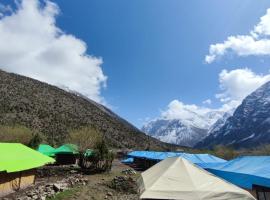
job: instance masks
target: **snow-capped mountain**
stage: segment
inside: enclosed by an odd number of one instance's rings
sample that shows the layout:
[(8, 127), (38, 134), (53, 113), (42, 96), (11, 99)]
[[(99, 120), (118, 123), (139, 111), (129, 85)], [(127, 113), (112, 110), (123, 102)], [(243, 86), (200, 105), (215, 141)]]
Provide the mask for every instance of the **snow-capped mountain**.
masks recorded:
[(208, 130), (208, 132), (207, 136), (212, 135), (212, 133), (215, 137), (216, 130), (217, 131), (226, 123), (227, 119), (233, 115), (233, 110), (225, 112), (223, 116), (216, 121)]
[(210, 135), (206, 137), (203, 141), (198, 143), (195, 147), (202, 148), (206, 148), (221, 144), (224, 145), (231, 145), (235, 147), (255, 147), (264, 144), (270, 143), (270, 82), (268, 82), (252, 93), (244, 99), (241, 105), (237, 108), (232, 116), (228, 118), (224, 124), (221, 128), (216, 128), (212, 129)]
[(188, 146), (192, 147), (207, 136), (209, 132), (209, 128), (219, 119), (225, 114), (221, 111), (210, 111), (202, 114), (197, 113), (193, 111), (185, 110), (185, 112), (189, 112), (185, 116), (180, 119), (173, 119), (161, 118), (151, 121), (142, 127), (142, 130), (151, 136), (165, 142), (172, 143), (184, 146)]

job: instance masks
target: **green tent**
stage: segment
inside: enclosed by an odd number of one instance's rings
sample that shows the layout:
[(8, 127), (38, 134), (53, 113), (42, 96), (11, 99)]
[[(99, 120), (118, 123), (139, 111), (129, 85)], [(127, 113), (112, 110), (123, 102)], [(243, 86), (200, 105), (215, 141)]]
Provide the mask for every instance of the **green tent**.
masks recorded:
[(7, 172), (7, 173), (23, 171), (23, 170), (27, 170), (43, 166), (43, 165), (51, 163), (54, 163), (55, 161), (54, 159), (44, 155), (35, 150), (32, 149), (22, 144), (18, 143), (0, 143), (0, 172)]
[(57, 150), (49, 145), (45, 144), (40, 144), (38, 148), (38, 151), (43, 154), (47, 156), (54, 157), (55, 155), (55, 150)]
[(65, 144), (61, 146), (56, 149), (55, 150), (55, 154), (77, 154), (79, 153), (78, 148), (78, 146), (73, 144)]
[(93, 155), (94, 154), (94, 150), (90, 149), (88, 149), (84, 152), (84, 156), (88, 157)]

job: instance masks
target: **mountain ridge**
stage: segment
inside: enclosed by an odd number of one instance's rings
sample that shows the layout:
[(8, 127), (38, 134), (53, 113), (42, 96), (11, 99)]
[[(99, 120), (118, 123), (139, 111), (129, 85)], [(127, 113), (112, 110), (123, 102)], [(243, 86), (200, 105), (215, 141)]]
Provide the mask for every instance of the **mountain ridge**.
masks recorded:
[(219, 129), (214, 131), (207, 137), (202, 141), (195, 145), (195, 147), (200, 148), (211, 148), (216, 145), (221, 145), (232, 146), (236, 148), (243, 148), (258, 147), (258, 146), (270, 143), (270, 82), (267, 82), (249, 95), (243, 100), (241, 105), (237, 107), (233, 115), (227, 119), (224, 125)]
[[(211, 126), (220, 118), (224, 115), (224, 111), (220, 111), (209, 111), (203, 114), (199, 114), (194, 112), (189, 112), (189, 117), (182, 119), (173, 119), (159, 118), (151, 121), (142, 127), (142, 131), (146, 132), (149, 135), (158, 139), (162, 141), (180, 145), (183, 146), (193, 147), (198, 141), (200, 141), (208, 135), (208, 131)], [(185, 110), (186, 113), (189, 110)]]
[(94, 127), (100, 131), (111, 146), (121, 148), (133, 148), (144, 149), (148, 148), (161, 149), (171, 148), (175, 146), (169, 144), (163, 143), (146, 135), (131, 124), (104, 106), (86, 98), (80, 95), (68, 92), (55, 86), (50, 85), (31, 78), (0, 70), (0, 125), (10, 125), (19, 124), (40, 132), (45, 136), (50, 143), (60, 143), (64, 141), (70, 130), (77, 129), (86, 126)]

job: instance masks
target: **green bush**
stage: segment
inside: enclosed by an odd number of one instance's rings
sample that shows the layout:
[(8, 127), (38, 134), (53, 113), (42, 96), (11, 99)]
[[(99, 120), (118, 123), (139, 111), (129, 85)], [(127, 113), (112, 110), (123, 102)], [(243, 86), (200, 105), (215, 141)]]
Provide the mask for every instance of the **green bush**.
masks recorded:
[(92, 155), (88, 156), (86, 156), (82, 154), (81, 155), (79, 164), (82, 168), (87, 169), (90, 171), (97, 172), (101, 172), (110, 171), (112, 166), (112, 162), (114, 158), (114, 153), (109, 150), (105, 141), (103, 140), (98, 142), (97, 142), (93, 150), (93, 151)]

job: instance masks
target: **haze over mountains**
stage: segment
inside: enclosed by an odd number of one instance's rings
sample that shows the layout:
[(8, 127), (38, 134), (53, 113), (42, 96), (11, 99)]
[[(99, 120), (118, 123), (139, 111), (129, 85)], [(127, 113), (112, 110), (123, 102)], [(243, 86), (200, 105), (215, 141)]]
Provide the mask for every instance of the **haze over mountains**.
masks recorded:
[(264, 144), (270, 143), (270, 82), (268, 82), (262, 86), (245, 98), (240, 106), (233, 112), (233, 111), (222, 113), (221, 111), (215, 112), (205, 113), (205, 115), (197, 115), (193, 114), (189, 120), (183, 119), (160, 119), (154, 120), (145, 125), (142, 129), (150, 135), (163, 141), (199, 148), (210, 148), (216, 145), (222, 145), (233, 146), (238, 148), (245, 147), (255, 147)]

